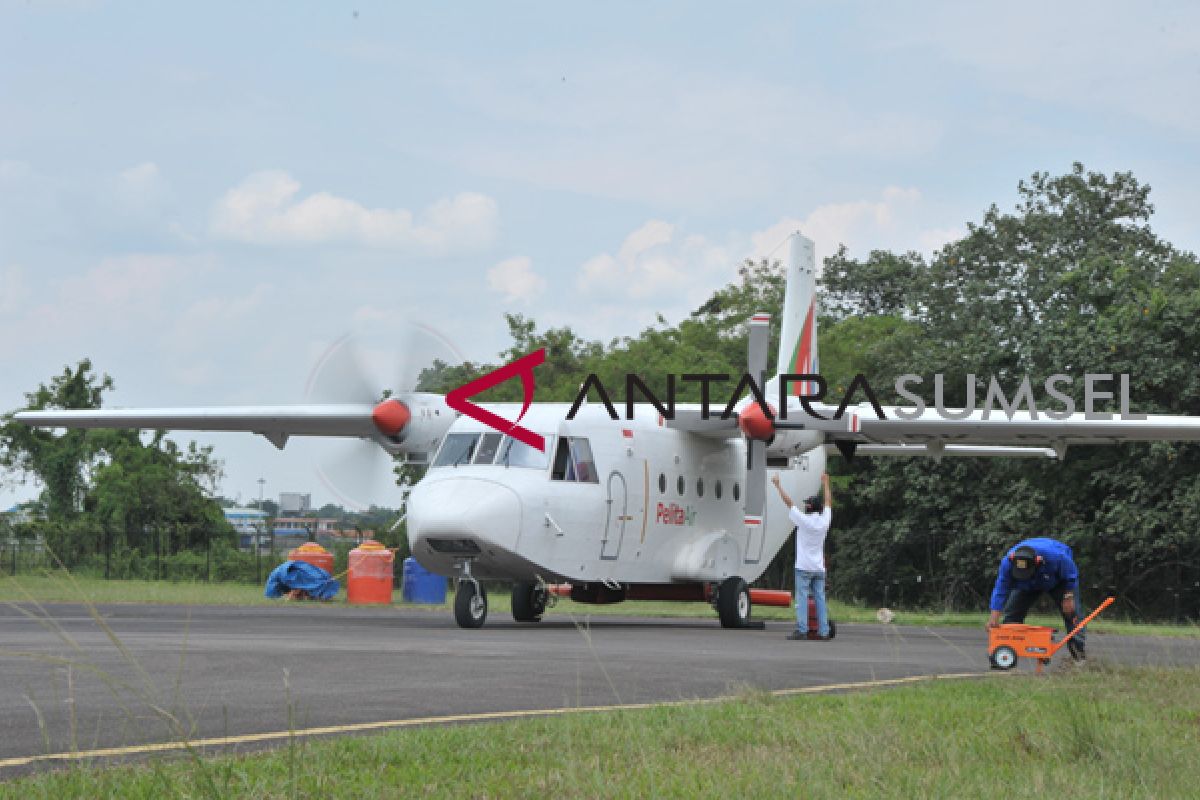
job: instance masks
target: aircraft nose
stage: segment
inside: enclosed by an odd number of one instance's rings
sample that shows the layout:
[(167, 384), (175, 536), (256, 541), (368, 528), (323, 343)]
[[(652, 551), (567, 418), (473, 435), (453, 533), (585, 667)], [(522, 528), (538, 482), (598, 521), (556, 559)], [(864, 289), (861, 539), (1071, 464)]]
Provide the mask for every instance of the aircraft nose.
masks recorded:
[(491, 481), (474, 478), (453, 478), (433, 483), (420, 482), (413, 490), (408, 501), (409, 529), (414, 544), (421, 538), (435, 551), (447, 546), (464, 546), (462, 541), (475, 541), (482, 551), (492, 546), (510, 550), (515, 547), (521, 524), (521, 505), (518, 495), (510, 488)]

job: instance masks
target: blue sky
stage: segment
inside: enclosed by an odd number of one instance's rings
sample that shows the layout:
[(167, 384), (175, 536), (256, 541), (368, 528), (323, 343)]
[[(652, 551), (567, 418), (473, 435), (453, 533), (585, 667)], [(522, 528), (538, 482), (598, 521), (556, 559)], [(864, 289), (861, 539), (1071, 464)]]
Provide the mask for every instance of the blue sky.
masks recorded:
[[(193, 4), (0, 2), (0, 358), (0, 409), (21, 406), (23, 393), (85, 355), (116, 379), (119, 406), (302, 402), (321, 356), (347, 331), (364, 331), (378, 372), (394, 373), (395, 349), (417, 323), (434, 334), (416, 337), (421, 351), (489, 360), (508, 343), (502, 313), (513, 310), (599, 339), (638, 332), (660, 313), (674, 322), (734, 276), (741, 258), (769, 253), (798, 226), (827, 254), (843, 242), (856, 254), (874, 248), (932, 250), (959, 234), (991, 204), (1013, 205), (1017, 181), (1036, 170), (1064, 173), (1075, 159), (1096, 170), (1129, 170), (1153, 187), (1157, 231), (1183, 249), (1200, 247), (1194, 211), (1200, 203), (1200, 10), (1188, 3), (1110, 4), (753, 4), (514, 4)], [(318, 501), (337, 498), (312, 472), (337, 446), (297, 441), (281, 454), (260, 438), (209, 437), (226, 466), (225, 494), (256, 497), (260, 475), (268, 491), (312, 491)], [(31, 495), (34, 487), (0, 487), (0, 505)]]

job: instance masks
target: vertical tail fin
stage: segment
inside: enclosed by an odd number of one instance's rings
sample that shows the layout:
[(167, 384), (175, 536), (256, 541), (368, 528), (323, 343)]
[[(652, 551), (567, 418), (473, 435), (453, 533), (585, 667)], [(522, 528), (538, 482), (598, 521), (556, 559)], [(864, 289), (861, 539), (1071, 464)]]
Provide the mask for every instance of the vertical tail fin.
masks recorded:
[[(816, 277), (814, 242), (796, 231), (791, 235), (785, 267), (786, 284), (777, 372), (783, 374), (819, 373), (815, 287)], [(807, 382), (791, 384), (790, 393), (795, 396), (815, 391), (815, 386)]]

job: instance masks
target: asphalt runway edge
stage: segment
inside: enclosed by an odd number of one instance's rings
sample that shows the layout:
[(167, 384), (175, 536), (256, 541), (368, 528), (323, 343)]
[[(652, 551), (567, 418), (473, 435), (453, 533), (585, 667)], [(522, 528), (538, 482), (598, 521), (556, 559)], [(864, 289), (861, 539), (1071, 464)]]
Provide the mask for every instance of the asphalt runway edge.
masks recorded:
[[(352, 734), (404, 728), (461, 723), (491, 722), (543, 717), (714, 704), (736, 700), (738, 695), (729, 694), (708, 698), (671, 701), (547, 708), (443, 715), (267, 732), (179, 741), (13, 757), (0, 760), (0, 769), (31, 766), (39, 763), (80, 761), (145, 755), (194, 749), (198, 750), (310, 737)], [(909, 676), (897, 678), (769, 690), (764, 694), (779, 697), (866, 690), (935, 681), (990, 677), (996, 674), (988, 672), (965, 672), (959, 673)]]

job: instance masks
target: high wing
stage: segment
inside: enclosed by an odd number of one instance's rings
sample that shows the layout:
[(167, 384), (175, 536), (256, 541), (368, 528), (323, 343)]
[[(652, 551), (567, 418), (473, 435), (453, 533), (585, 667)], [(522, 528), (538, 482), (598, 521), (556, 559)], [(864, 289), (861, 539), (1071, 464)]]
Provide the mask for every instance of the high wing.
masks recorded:
[[(1058, 453), (1052, 448), (1017, 446), (987, 445), (970, 445), (952, 444), (948, 445), (902, 444), (887, 445), (867, 444), (855, 444), (854, 455), (859, 456), (928, 457), (938, 458), (945, 457), (991, 457), (1014, 458), (1056, 458)], [(826, 444), (825, 449), (827, 454), (839, 453), (839, 448), (834, 444)]]
[(317, 436), (375, 438), (380, 433), (371, 417), (375, 406), (362, 404), (339, 405), (223, 407), (198, 408), (100, 409), (77, 410), (21, 411), (13, 415), (16, 420), (31, 426), (92, 429), (109, 428), (150, 429), (224, 432), (249, 432), (261, 434), (281, 449), (290, 436)]
[(261, 434), (281, 450), (291, 436), (347, 437), (372, 440), (391, 452), (431, 452), (455, 417), (441, 396), (423, 393), (409, 393), (400, 398), (390, 398), (376, 404), (345, 404), (176, 408), (58, 410), (16, 412), (14, 419), (31, 426), (45, 428), (114, 428), (222, 432), (248, 432)]
[[(1010, 415), (1002, 411), (974, 411), (960, 419), (949, 419), (933, 411), (926, 411), (912, 419), (901, 419), (898, 410), (911, 414), (913, 410), (895, 407), (882, 407), (886, 419), (880, 419), (868, 403), (849, 409), (858, 416), (858, 430), (854, 432), (826, 430), (828, 441), (868, 445), (920, 444), (933, 449), (950, 445), (976, 445), (1052, 447), (1060, 453), (1069, 445), (1090, 444), (1111, 444), (1140, 441), (1200, 441), (1200, 417), (1165, 415), (1146, 415), (1140, 419), (1123, 419), (1114, 413), (1107, 419), (1089, 419), (1083, 414), (1073, 414), (1056, 420), (1044, 412), (1018, 411)], [(789, 422), (803, 422), (806, 415), (789, 410)], [(813, 409), (823, 415), (837, 411), (834, 407), (813, 405)]]

